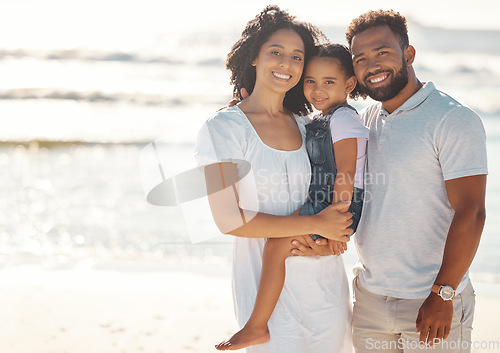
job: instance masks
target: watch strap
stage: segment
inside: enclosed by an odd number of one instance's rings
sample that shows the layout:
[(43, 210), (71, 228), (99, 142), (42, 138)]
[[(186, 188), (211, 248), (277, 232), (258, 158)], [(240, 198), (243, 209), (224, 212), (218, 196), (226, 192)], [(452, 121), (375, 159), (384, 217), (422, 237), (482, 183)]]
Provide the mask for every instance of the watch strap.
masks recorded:
[[(436, 294), (442, 297), (440, 293), (441, 292), (441, 288), (445, 286), (443, 285), (433, 284), (431, 287), (431, 292)], [(454, 299), (456, 293), (454, 289), (453, 293), (453, 297), (450, 299)]]
[(431, 292), (439, 295), (441, 287), (441, 285), (433, 284), (431, 288)]

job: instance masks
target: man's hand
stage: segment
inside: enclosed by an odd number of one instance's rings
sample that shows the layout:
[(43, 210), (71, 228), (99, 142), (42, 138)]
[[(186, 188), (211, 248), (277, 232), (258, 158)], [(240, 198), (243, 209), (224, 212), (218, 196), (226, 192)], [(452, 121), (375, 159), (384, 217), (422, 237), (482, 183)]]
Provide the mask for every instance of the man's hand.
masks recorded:
[[(223, 107), (216, 111), (219, 111), (226, 108), (231, 107), (239, 103), (241, 101), (237, 99), (234, 99), (230, 101), (227, 106)], [(244, 88), (243, 87), (240, 91), (242, 98), (245, 99), (249, 97), (248, 91)]]
[(302, 235), (303, 241), (302, 243), (299, 239), (292, 240), (292, 244), (296, 247), (291, 250), (291, 254), (294, 256), (321, 256), (332, 255), (332, 253), (328, 246), (319, 245), (308, 235)]
[(438, 340), (443, 340), (447, 338), (450, 332), (453, 314), (453, 300), (445, 301), (436, 294), (432, 292), (423, 303), (419, 310), (416, 322), (416, 328), (415, 332), (420, 332), (420, 344), (424, 344), (426, 343), (431, 346)]

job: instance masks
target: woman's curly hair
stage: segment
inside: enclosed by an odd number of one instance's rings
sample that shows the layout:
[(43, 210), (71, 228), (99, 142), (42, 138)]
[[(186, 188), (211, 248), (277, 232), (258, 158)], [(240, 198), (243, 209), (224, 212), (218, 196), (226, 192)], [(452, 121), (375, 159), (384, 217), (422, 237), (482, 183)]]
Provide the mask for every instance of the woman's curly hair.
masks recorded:
[(401, 48), (404, 49), (409, 46), (409, 42), (406, 18), (398, 12), (391, 10), (378, 10), (376, 11), (370, 11), (359, 16), (351, 22), (346, 32), (346, 38), (349, 45), (351, 48), (353, 37), (357, 34), (374, 27), (387, 25), (394, 34), (398, 36)]
[[(233, 86), (233, 97), (241, 100), (242, 98), (240, 91), (244, 87), (250, 95), (254, 89), (256, 78), (256, 72), (255, 67), (251, 65), (257, 57), (263, 44), (277, 31), (283, 29), (289, 29), (295, 31), (301, 38), (305, 46), (304, 68), (308, 61), (311, 53), (315, 46), (326, 39), (323, 33), (317, 28), (310, 24), (296, 21), (294, 16), (292, 16), (275, 5), (269, 5), (259, 14), (252, 20), (248, 22), (240, 38), (233, 46), (227, 57), (226, 66), (232, 73), (230, 81)], [(312, 107), (303, 94), (303, 73), (298, 84), (286, 93), (283, 104), (285, 108), (294, 113), (303, 114), (307, 114), (312, 111)]]
[[(346, 76), (348, 78), (355, 76), (352, 60), (351, 54), (349, 50), (345, 45), (335, 43), (333, 44), (323, 44), (315, 47), (314, 51), (311, 56), (311, 58), (317, 57), (321, 58), (325, 57), (337, 59), (343, 72)], [(358, 81), (353, 91), (349, 94), (350, 98), (355, 100), (360, 97), (364, 99), (368, 96), (363, 91)]]

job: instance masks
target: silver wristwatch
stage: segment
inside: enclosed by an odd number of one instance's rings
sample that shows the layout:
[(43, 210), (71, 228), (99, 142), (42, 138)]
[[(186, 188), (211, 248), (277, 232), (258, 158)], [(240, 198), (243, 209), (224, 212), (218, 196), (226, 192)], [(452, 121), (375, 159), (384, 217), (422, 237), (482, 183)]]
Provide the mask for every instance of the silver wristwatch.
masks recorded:
[(441, 285), (433, 284), (430, 291), (440, 296), (444, 301), (448, 301), (453, 299), (455, 295), (455, 291), (451, 286), (445, 285)]

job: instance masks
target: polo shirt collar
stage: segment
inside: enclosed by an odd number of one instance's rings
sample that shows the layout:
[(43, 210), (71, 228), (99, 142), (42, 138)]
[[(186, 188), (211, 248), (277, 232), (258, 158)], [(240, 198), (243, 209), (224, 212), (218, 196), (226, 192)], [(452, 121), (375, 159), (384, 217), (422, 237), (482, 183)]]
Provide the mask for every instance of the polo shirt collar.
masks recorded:
[(412, 96), (398, 108), (397, 107), (396, 111), (409, 110), (413, 109), (419, 105), (424, 101), (427, 99), (427, 98), (432, 92), (436, 90), (435, 86), (434, 86), (433, 82), (429, 81), (424, 83), (422, 87)]

